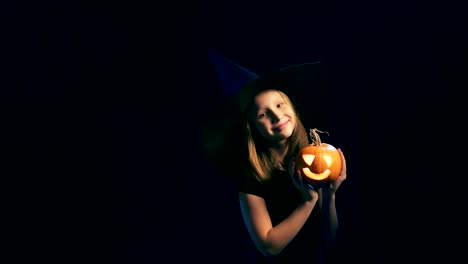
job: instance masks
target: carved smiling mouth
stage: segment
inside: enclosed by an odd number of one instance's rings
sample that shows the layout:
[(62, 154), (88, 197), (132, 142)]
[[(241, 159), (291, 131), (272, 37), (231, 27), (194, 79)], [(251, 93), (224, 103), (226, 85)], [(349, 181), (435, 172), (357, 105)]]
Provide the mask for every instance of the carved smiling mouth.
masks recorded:
[(326, 179), (331, 173), (332, 172), (328, 169), (327, 168), (324, 172), (317, 174), (318, 173), (314, 173), (308, 168), (303, 168), (302, 170), (303, 174), (309, 178), (314, 180), (319, 181)]

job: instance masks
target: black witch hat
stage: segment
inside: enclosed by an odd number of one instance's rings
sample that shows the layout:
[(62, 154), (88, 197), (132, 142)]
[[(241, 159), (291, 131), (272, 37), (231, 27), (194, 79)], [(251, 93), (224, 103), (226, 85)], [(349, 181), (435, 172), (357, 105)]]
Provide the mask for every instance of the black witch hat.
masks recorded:
[(292, 65), (268, 72), (261, 76), (256, 74), (228, 58), (213, 50), (209, 50), (210, 57), (214, 64), (219, 77), (222, 82), (226, 101), (234, 101), (239, 105), (240, 109), (234, 109), (243, 111), (247, 101), (250, 101), (255, 95), (263, 90), (270, 88), (276, 88), (286, 93), (296, 103), (302, 106), (301, 99), (312, 99), (324, 96), (325, 88), (325, 76), (324, 65), (319, 62), (315, 62), (296, 64)]

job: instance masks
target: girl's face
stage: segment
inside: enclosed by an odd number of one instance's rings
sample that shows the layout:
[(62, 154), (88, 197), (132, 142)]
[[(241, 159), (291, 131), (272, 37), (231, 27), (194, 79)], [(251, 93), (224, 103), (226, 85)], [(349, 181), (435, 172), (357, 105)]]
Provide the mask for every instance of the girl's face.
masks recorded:
[(253, 106), (251, 112), (251, 119), (254, 126), (266, 140), (274, 142), (280, 142), (286, 139), (292, 135), (295, 126), (296, 120), (295, 112), (289, 100), (286, 95), (276, 90), (266, 90), (254, 97)]

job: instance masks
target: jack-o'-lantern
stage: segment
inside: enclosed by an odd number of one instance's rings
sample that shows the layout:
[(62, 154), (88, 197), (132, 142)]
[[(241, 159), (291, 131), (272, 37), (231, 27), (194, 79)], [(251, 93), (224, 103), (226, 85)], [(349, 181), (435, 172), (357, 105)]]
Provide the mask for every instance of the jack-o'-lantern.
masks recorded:
[(299, 169), (302, 176), (309, 184), (315, 185), (336, 179), (340, 173), (342, 164), (340, 155), (337, 149), (333, 146), (326, 143), (322, 143), (317, 132), (323, 132), (316, 129), (311, 129), (310, 132), (312, 143), (301, 149), (295, 158), (296, 168)]

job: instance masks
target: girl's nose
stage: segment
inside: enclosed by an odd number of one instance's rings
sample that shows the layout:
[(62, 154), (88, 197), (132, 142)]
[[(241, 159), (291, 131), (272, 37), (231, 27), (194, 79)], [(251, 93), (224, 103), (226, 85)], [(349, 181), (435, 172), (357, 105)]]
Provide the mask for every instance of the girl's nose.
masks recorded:
[(270, 116), (270, 117), (273, 123), (274, 122), (279, 122), (277, 121), (281, 120), (281, 113), (280, 113), (276, 111), (271, 111)]

